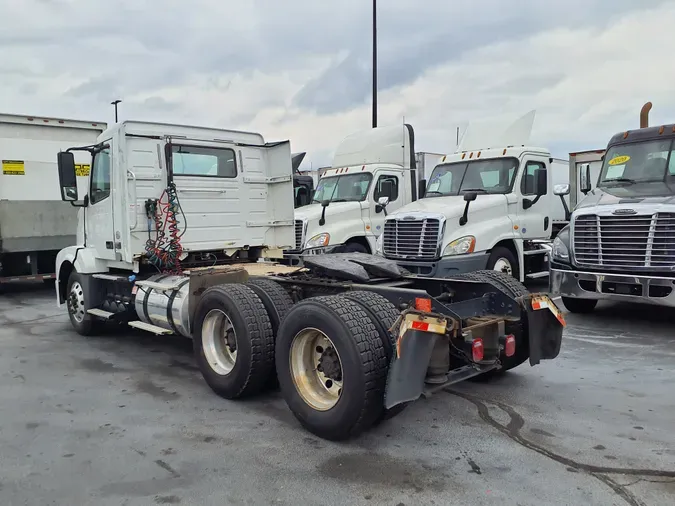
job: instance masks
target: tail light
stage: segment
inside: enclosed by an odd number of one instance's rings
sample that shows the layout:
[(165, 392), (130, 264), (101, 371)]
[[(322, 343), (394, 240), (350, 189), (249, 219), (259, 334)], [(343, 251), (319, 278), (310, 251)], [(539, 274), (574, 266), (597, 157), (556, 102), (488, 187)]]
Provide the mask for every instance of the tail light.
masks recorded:
[(481, 338), (477, 338), (472, 341), (472, 356), (474, 362), (479, 362), (483, 360), (484, 356), (484, 350), (483, 341)]
[(506, 356), (509, 357), (513, 356), (515, 354), (516, 346), (516, 341), (515, 336), (511, 334), (506, 336), (505, 343), (504, 351)]

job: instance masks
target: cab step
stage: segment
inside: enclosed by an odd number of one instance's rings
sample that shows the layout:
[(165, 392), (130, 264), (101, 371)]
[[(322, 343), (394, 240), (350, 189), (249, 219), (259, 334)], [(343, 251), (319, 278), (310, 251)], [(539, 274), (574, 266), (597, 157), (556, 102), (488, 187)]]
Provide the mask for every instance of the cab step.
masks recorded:
[(547, 277), (549, 276), (549, 271), (541, 271), (543, 272), (533, 273), (527, 274), (526, 277), (528, 279), (537, 279)]
[(150, 324), (137, 320), (135, 321), (128, 322), (128, 325), (135, 328), (159, 335), (167, 335), (174, 333), (170, 330), (169, 330)]
[(110, 312), (97, 308), (92, 308), (87, 310), (87, 313), (97, 317), (105, 320), (109, 320), (113, 318), (115, 315), (115, 313)]
[(111, 281), (118, 282), (129, 282), (129, 281), (128, 277), (118, 275), (101, 273), (97, 273), (92, 275), (93, 278)]

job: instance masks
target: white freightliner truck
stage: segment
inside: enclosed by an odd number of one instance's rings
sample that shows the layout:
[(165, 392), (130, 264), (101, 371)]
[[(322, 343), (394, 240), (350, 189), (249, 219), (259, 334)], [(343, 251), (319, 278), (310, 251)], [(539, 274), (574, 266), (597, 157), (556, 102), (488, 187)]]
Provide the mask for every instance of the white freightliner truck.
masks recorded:
[[(2, 171), (0, 175), (0, 283), (24, 280), (54, 280), (54, 261), (59, 250), (75, 241), (78, 210), (61, 200), (58, 189), (58, 173), (54, 153), (73, 145), (91, 144), (106, 127), (106, 123), (22, 115), (0, 114), (0, 160)], [(81, 190), (85, 189), (89, 168), (90, 158), (78, 153), (76, 162), (78, 166), (77, 184)]]
[(81, 207), (78, 243), (59, 252), (56, 265), (58, 301), (66, 304), (71, 323), (78, 333), (91, 336), (104, 324), (114, 322), (158, 334), (177, 334), (193, 339), (196, 362), (210, 388), (228, 400), (261, 392), (277, 378), (283, 397), (300, 423), (315, 434), (328, 439), (346, 439), (400, 412), (410, 401), (479, 374), (499, 374), (529, 360), (532, 366), (559, 354), (564, 318), (547, 295), (531, 294), (513, 278), (491, 271), (453, 279), (424, 280), (404, 274), (393, 261), (359, 252), (304, 256), (303, 268), (279, 267), (275, 275), (260, 276), (268, 266), (254, 262), (290, 246), (294, 239), (292, 162), (288, 142), (266, 144), (259, 134), (127, 121), (102, 133), (94, 145), (80, 148), (94, 156), (86, 194), (78, 193), (73, 150), (57, 154), (62, 199)]
[(547, 149), (527, 146), (523, 138), (528, 138), (534, 117), (532, 113), (523, 117), (501, 136), (501, 144), (472, 144), (463, 141), (459, 152), (442, 158), (431, 174), (421, 199), (389, 213), (385, 221), (383, 234), (379, 237), (377, 251), (412, 273), (428, 277), (447, 277), (462, 273), (485, 269), (501, 271), (522, 280), (548, 276), (549, 241), (566, 223), (568, 161), (553, 158)]
[(425, 165), (433, 167), (443, 155), (430, 153), (414, 153), (414, 132), (412, 126), (404, 124), (361, 131), (346, 137), (336, 149), (331, 167), (325, 169), (313, 195), (312, 204), (296, 211), (296, 247), (286, 253), (292, 258), (302, 253), (309, 254), (336, 252), (356, 252), (371, 253), (375, 251), (377, 238), (382, 232), (386, 210), (377, 202), (384, 197), (388, 198), (387, 210), (390, 212), (419, 198), (418, 190), (424, 177)]
[(574, 209), (569, 226), (562, 230), (553, 243), (550, 279), (550, 292), (561, 295), (564, 305), (572, 312), (591, 312), (602, 299), (647, 303), (671, 307), (675, 305), (675, 174), (675, 125), (648, 127), (648, 117), (652, 103), (646, 103), (640, 115), (640, 129), (617, 133), (610, 139), (599, 170), (596, 174), (597, 186), (592, 190), (593, 166), (583, 165), (581, 173), (574, 171), (572, 181), (586, 196)]

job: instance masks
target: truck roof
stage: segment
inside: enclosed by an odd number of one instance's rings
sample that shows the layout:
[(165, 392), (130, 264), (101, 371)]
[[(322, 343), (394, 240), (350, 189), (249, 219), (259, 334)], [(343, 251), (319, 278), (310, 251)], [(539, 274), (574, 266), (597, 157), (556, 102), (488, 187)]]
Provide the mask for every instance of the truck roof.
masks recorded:
[(257, 145), (265, 145), (264, 137), (258, 133), (225, 129), (157, 122), (145, 122), (129, 120), (113, 125), (101, 135), (109, 136), (119, 130), (123, 130), (127, 134), (159, 136), (188, 137), (211, 140), (228, 141), (245, 143)]
[(519, 157), (523, 152), (527, 152), (539, 154), (550, 157), (550, 153), (548, 149), (540, 147), (526, 146), (506, 146), (506, 147), (482, 149), (483, 150), (465, 151), (459, 152), (444, 156), (441, 160), (441, 163), (451, 163), (459, 161), (465, 161), (489, 158), (514, 157)]
[(613, 145), (643, 141), (675, 138), (675, 124), (669, 124), (671, 125), (666, 125), (642, 128), (618, 133), (611, 138), (608, 144), (608, 148)]
[(0, 123), (8, 123), (28, 125), (39, 125), (54, 126), (96, 130), (103, 131), (107, 129), (107, 123), (98, 121), (88, 121), (63, 118), (50, 117), (26, 115), (12, 114), (0, 114)]

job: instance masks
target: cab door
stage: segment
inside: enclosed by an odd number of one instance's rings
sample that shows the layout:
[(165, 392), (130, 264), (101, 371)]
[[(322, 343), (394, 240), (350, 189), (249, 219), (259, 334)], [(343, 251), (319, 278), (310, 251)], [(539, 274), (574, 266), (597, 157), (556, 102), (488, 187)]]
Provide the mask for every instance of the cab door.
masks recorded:
[[(369, 219), (366, 223), (366, 232), (378, 237), (383, 231), (385, 218), (385, 214), (384, 210), (380, 209), (378, 203), (379, 198), (386, 195), (386, 187), (389, 186), (391, 193), (386, 210), (387, 214), (395, 211), (404, 205), (402, 173), (394, 171), (378, 171), (375, 175), (371, 192), (369, 211)], [(370, 225), (370, 230), (367, 229)]]
[[(551, 173), (548, 159), (543, 157), (526, 157), (522, 163), (520, 171), (521, 175), (517, 182), (516, 192), (518, 196), (517, 209), (517, 235), (524, 239), (544, 239), (551, 235), (552, 221), (551, 215), (553, 192), (551, 186)], [(537, 197), (537, 175), (539, 170), (546, 170), (547, 183), (543, 194), (534, 202)], [(529, 201), (529, 208), (525, 201)]]
[(97, 258), (111, 260), (116, 260), (116, 254), (120, 246), (115, 240), (114, 235), (115, 226), (114, 219), (112, 193), (114, 189), (112, 176), (113, 158), (111, 148), (112, 140), (104, 141), (106, 147), (94, 155), (92, 162), (88, 199), (88, 205), (85, 210), (86, 216), (86, 227), (85, 234), (87, 246), (95, 248)]

